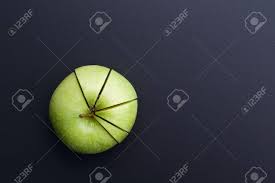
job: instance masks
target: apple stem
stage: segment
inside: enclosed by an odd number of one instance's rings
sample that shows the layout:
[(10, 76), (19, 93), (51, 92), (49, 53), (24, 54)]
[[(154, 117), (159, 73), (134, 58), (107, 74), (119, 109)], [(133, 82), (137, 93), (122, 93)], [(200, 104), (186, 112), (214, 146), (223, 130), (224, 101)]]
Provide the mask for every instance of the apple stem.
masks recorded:
[(90, 114), (80, 114), (79, 116), (80, 118), (89, 117), (93, 117), (94, 116), (93, 113), (88, 113)]

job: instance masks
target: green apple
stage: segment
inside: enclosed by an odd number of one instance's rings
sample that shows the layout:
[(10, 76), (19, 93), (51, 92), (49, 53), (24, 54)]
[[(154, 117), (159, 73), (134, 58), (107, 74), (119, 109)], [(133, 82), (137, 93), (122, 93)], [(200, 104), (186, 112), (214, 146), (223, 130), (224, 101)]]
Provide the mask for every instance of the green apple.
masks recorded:
[(124, 140), (130, 132), (135, 122), (137, 113), (138, 104), (136, 91), (128, 80), (120, 74), (112, 69), (101, 66), (93, 65), (89, 65), (78, 68), (61, 82), (54, 92), (51, 99), (49, 107), (49, 116), (53, 127), (58, 137), (71, 149), (76, 152), (86, 154), (94, 154), (106, 151)]

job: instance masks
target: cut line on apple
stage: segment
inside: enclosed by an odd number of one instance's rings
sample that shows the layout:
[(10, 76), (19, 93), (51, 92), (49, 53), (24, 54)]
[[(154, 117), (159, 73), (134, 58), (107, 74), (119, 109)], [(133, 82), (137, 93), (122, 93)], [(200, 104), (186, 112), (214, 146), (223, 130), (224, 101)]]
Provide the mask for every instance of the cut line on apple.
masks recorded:
[(74, 72), (67, 76), (59, 85), (54, 92), (51, 99), (49, 107), (49, 116), (53, 127), (58, 137), (63, 137), (63, 143), (76, 152), (86, 154), (94, 154), (106, 151), (109, 149), (122, 142), (131, 132), (137, 116), (138, 100), (136, 92), (134, 88), (126, 78), (114, 70), (102, 66), (94, 65), (90, 65), (77, 68)]

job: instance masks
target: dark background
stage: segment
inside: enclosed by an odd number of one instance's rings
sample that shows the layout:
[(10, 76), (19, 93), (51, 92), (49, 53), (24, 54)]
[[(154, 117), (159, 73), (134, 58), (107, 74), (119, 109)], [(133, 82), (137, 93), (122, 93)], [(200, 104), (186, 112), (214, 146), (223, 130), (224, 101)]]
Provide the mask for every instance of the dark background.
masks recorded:
[[(184, 163), (189, 162), (189, 172), (179, 182), (194, 182), (221, 183), (244, 182), (244, 174), (253, 166), (261, 166), (268, 174), (268, 178), (263, 182), (274, 182), (275, 147), (275, 119), (273, 94), (275, 77), (275, 23), (274, 0), (259, 1), (253, 0), (209, 0), (178, 0), (100, 1), (85, 0), (39, 1), (33, 0), (19, 1), (12, 0), (4, 3), (2, 21), (2, 59), (1, 64), (2, 74), (1, 137), (1, 182), (11, 182), (30, 163), (35, 163), (33, 171), (24, 182), (89, 182), (89, 174), (95, 167), (106, 166), (113, 175), (110, 182), (169, 182), (169, 178), (182, 167)], [(46, 127), (51, 125), (48, 119), (48, 106), (51, 95), (59, 82), (78, 66), (97, 64), (113, 68), (121, 73), (127, 73), (126, 77), (134, 84), (139, 96), (139, 111), (134, 130), (138, 137), (132, 134), (121, 144), (106, 153), (95, 155), (75, 155)], [(11, 104), (11, 97), (20, 88), (28, 88), (36, 98), (23, 112), (18, 112)], [(252, 11), (261, 11), (269, 20), (255, 35), (249, 34), (244, 25), (244, 19)], [(89, 27), (89, 19), (96, 11), (106, 11), (112, 18), (112, 23), (98, 36)], [(168, 107), (166, 98), (174, 88), (184, 89), (190, 96), (190, 100), (176, 113)], [(163, 37), (162, 30), (186, 8), (189, 10), (189, 17), (168, 37)], [(244, 116), (241, 112), (241, 108), (263, 85), (268, 92), (252, 110)], [(5, 33), (28, 9), (32, 9), (34, 17), (12, 37)], [(132, 67), (139, 58), (142, 62)], [(219, 61), (211, 64), (216, 57)], [(62, 62), (57, 59), (63, 57)]]

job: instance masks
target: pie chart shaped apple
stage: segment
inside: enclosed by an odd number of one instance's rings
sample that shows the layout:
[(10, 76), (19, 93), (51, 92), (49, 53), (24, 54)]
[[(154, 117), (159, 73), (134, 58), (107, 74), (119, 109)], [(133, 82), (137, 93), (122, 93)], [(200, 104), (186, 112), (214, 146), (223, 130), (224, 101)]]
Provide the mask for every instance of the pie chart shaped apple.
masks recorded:
[(95, 65), (90, 65), (77, 68), (74, 72), (67, 76), (59, 85), (53, 93), (49, 106), (49, 117), (53, 127), (57, 135), (62, 141), (67, 146), (73, 151), (84, 154), (94, 154), (104, 152), (122, 142), (128, 135), (131, 131), (135, 122), (137, 114), (138, 103), (136, 91), (129, 81), (123, 76), (114, 70), (106, 67)]

